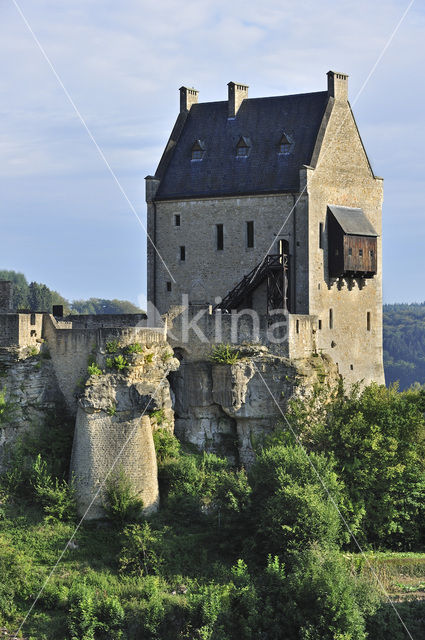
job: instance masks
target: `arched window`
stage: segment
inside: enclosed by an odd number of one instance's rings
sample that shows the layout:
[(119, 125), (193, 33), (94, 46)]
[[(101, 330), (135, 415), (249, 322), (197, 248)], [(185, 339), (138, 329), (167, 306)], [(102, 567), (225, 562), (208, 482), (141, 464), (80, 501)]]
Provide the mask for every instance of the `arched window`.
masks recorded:
[(239, 157), (247, 157), (249, 154), (251, 146), (251, 142), (249, 138), (242, 136), (241, 136), (236, 146), (236, 156)]
[(205, 146), (202, 140), (197, 139), (199, 140), (196, 140), (192, 146), (191, 151), (191, 159), (194, 160), (202, 160), (204, 155), (205, 150)]
[(283, 133), (279, 143), (279, 154), (288, 154), (291, 152), (293, 145), (292, 141), (288, 136), (287, 134)]

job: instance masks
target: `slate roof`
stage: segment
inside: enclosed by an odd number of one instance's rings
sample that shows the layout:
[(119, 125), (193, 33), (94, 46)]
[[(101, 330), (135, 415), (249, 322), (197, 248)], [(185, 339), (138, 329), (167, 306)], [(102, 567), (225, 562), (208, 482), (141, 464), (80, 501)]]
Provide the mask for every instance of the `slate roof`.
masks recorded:
[(379, 236), (361, 208), (353, 208), (331, 205), (327, 206), (345, 233), (351, 235), (371, 236), (375, 237)]
[[(170, 199), (259, 193), (290, 192), (299, 190), (299, 169), (305, 164), (309, 165), (320, 125), (327, 105), (328, 92), (313, 93), (274, 97), (244, 99), (235, 118), (228, 119), (228, 101), (193, 104), (191, 108), (169, 162), (165, 169), (160, 165), (162, 175), (156, 174), (161, 180), (156, 199)], [(248, 157), (236, 157), (236, 146), (241, 136), (248, 137), (252, 145)], [(205, 143), (205, 152), (202, 160), (191, 160), (191, 150), (194, 142), (199, 139)], [(289, 154), (279, 154), (279, 143), (284, 132), (293, 144)]]

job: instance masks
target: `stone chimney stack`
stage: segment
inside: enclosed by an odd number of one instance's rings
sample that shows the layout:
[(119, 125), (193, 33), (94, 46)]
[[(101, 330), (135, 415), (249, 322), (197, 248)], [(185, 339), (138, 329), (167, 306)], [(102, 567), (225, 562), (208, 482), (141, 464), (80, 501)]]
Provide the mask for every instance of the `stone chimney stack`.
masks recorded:
[(182, 113), (190, 110), (191, 106), (198, 103), (198, 98), (199, 92), (193, 88), (190, 88), (182, 86), (179, 90), (180, 92), (180, 113)]
[(0, 280), (0, 313), (8, 313), (12, 311), (12, 282), (3, 280)]
[(249, 86), (243, 84), (232, 82), (228, 82), (228, 117), (233, 118), (235, 117), (244, 99), (248, 98), (248, 90)]
[(348, 75), (346, 74), (333, 71), (329, 71), (327, 74), (328, 78), (328, 95), (335, 98), (335, 100), (339, 100), (348, 101)]

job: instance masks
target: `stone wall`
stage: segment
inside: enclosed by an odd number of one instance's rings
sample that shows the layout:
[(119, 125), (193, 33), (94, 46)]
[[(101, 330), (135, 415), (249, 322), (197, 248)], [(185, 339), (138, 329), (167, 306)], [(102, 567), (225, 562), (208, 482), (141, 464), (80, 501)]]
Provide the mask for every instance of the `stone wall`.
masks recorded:
[[(309, 313), (318, 316), (317, 347), (329, 354), (338, 365), (341, 373), (348, 383), (359, 381), (384, 383), (382, 343), (382, 221), (383, 182), (373, 174), (344, 91), (340, 91), (335, 100), (331, 99), (326, 119), (326, 126), (318, 140), (315, 153), (315, 168), (307, 168), (302, 172), (309, 201)], [(329, 204), (361, 208), (378, 233), (378, 274), (371, 279), (334, 281), (329, 278), (328, 265), (327, 209)], [(322, 239), (319, 238), (320, 223), (323, 227)], [(368, 313), (371, 323), (368, 329)]]
[[(167, 373), (179, 366), (167, 343), (158, 341), (139, 342), (143, 348), (142, 352), (124, 355), (130, 365), (120, 372), (106, 368), (106, 358), (116, 356), (105, 351), (105, 342), (99, 342), (96, 354), (98, 365), (106, 372), (102, 375), (90, 377), (79, 397), (71, 469), (75, 477), (78, 507), (81, 516), (91, 506), (86, 518), (91, 519), (104, 515), (105, 486), (104, 482), (110, 471), (112, 475), (121, 469), (131, 481), (135, 491), (142, 499), (147, 513), (157, 509), (159, 501), (156, 460), (152, 432), (159, 426), (173, 430), (174, 425), (171, 399)], [(121, 341), (121, 347), (131, 342)], [(104, 334), (104, 338), (109, 338), (111, 334)], [(120, 347), (118, 353), (124, 353)]]
[[(148, 229), (156, 243), (159, 253), (176, 281), (175, 284), (159, 257), (155, 259), (150, 248), (148, 262), (148, 295), (161, 313), (167, 312), (170, 306), (182, 304), (182, 294), (189, 294), (189, 302), (214, 304), (217, 297), (223, 297), (269, 253), (277, 253), (279, 238), (287, 240), (289, 244), (293, 271), (291, 296), (293, 300), (293, 309), (298, 313), (307, 313), (308, 293), (307, 229), (306, 198), (301, 197), (293, 213), (289, 215), (296, 201), (296, 194), (280, 194), (267, 196), (250, 196), (174, 201), (157, 201), (148, 205)], [(254, 248), (246, 248), (246, 221), (254, 221)], [(216, 238), (216, 224), (224, 224), (224, 250), (217, 250)], [(185, 246), (186, 259), (182, 262), (180, 255), (180, 246)], [(180, 216), (180, 225), (176, 226), (174, 222), (176, 214)]]

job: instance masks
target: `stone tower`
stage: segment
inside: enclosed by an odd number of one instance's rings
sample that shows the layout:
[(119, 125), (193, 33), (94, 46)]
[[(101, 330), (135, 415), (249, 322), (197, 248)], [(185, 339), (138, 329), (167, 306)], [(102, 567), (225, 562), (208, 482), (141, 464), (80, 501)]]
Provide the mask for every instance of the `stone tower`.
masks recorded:
[[(146, 177), (146, 197), (148, 205), (148, 232), (158, 252), (148, 242), (148, 298), (162, 314), (181, 302), (184, 293), (193, 306), (211, 305), (216, 312), (251, 309), (264, 316), (280, 308), (298, 320), (289, 323), (288, 344), (300, 344), (300, 330), (312, 334), (315, 347), (332, 357), (346, 381), (384, 382), (382, 354), (382, 256), (381, 245), (382, 179), (374, 175), (348, 101), (348, 78), (346, 74), (328, 71), (327, 91), (295, 95), (248, 99), (248, 85), (231, 82), (228, 86), (228, 99), (222, 102), (198, 103), (198, 91), (184, 87), (180, 88), (180, 112), (155, 175)], [(304, 340), (305, 345), (312, 344), (311, 335)]]

